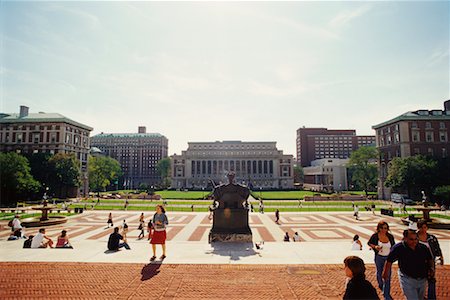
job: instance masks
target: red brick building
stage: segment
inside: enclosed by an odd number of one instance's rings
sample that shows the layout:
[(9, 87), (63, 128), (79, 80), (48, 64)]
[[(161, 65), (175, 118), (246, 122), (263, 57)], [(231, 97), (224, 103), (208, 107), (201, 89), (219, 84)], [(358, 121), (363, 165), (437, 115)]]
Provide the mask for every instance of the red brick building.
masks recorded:
[(384, 185), (390, 163), (394, 157), (407, 157), (420, 154), (432, 156), (438, 158), (448, 157), (450, 150), (450, 144), (449, 140), (450, 134), (450, 99), (444, 103), (444, 110), (420, 110), (407, 112), (395, 118), (371, 127), (376, 131), (376, 144), (380, 152), (379, 163), (379, 180), (378, 189), (379, 197), (385, 199), (390, 197), (390, 189), (387, 189)]
[(310, 166), (313, 160), (325, 158), (333, 158), (346, 159), (350, 157), (351, 152), (362, 146), (375, 144), (375, 136), (357, 136), (355, 130), (329, 130), (326, 128), (306, 128), (304, 127), (297, 130), (297, 138), (296, 142), (297, 148), (297, 163), (303, 167)]

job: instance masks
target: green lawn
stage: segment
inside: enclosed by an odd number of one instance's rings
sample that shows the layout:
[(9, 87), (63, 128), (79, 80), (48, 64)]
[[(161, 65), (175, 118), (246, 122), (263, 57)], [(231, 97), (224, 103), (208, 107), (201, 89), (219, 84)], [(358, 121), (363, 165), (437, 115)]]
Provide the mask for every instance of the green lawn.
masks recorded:
[(204, 190), (206, 191), (185, 191), (187, 192), (181, 191), (171, 191), (165, 190), (163, 191), (156, 191), (155, 194), (162, 195), (160, 196), (164, 199), (201, 199), (206, 196), (209, 195), (210, 191)]

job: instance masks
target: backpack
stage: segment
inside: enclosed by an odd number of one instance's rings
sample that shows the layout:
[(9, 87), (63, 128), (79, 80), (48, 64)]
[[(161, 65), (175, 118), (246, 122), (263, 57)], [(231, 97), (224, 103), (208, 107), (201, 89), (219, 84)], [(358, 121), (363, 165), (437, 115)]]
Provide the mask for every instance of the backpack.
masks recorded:
[(13, 227), (13, 220), (10, 220), (8, 223), (9, 228), (10, 227)]

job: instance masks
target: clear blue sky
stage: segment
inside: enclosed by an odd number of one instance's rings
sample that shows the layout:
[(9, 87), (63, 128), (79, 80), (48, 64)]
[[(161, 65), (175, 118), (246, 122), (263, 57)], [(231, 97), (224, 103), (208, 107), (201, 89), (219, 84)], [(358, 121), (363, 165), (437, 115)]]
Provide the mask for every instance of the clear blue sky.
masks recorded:
[(370, 127), (410, 110), (426, 109), (442, 109), (444, 100), (449, 99), (449, 2), (437, 2), (169, 2), (2, 2), (0, 6), (1, 46), (1, 79), (0, 112), (18, 112), (20, 105), (28, 105), (31, 112), (56, 112), (95, 128), (92, 135), (102, 132), (136, 132), (139, 125), (147, 126), (147, 132), (158, 132), (168, 137), (170, 155), (185, 150), (189, 141), (241, 140), (246, 141), (276, 141), (279, 149), (295, 156), (296, 129), (302, 126), (357, 130), (357, 134), (375, 134)]

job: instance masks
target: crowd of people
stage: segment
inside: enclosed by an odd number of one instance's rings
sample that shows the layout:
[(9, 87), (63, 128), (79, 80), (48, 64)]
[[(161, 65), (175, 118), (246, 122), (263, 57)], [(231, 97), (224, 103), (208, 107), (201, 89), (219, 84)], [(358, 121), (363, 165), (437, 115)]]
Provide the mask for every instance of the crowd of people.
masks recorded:
[[(417, 230), (409, 228), (404, 230), (402, 240), (397, 242), (390, 232), (389, 224), (382, 219), (376, 226), (375, 232), (371, 235), (367, 243), (369, 249), (373, 251), (377, 286), (385, 300), (391, 300), (391, 272), (392, 264), (398, 261), (398, 275), (400, 286), (406, 299), (436, 299), (436, 262), (444, 265), (444, 259), (437, 237), (428, 232), (428, 223), (424, 220), (418, 220), (417, 225)], [(366, 268), (363, 260), (357, 256), (349, 256), (344, 259), (344, 271), (347, 278), (344, 299), (379, 299), (376, 289), (372, 285), (365, 277)], [(151, 263), (157, 259), (157, 245), (161, 245), (162, 254), (159, 258), (162, 262), (166, 257), (166, 240), (167, 236), (166, 229), (169, 223), (164, 206), (157, 204), (155, 213), (145, 227), (144, 212), (140, 215), (138, 228), (140, 232), (138, 239), (145, 239), (145, 229), (147, 229), (147, 239), (151, 245), (152, 252)], [(67, 230), (62, 230), (56, 239), (56, 245), (51, 237), (46, 234), (46, 229), (42, 228), (34, 235), (25, 236), (19, 217), (17, 214), (10, 223), (11, 229), (11, 239), (17, 239), (24, 238), (24, 248), (65, 248), (72, 249)], [(106, 229), (113, 227), (113, 231), (109, 236), (107, 244), (108, 251), (118, 251), (122, 248), (131, 250), (127, 240), (128, 224), (124, 219), (121, 226), (114, 227), (112, 213), (109, 212)], [(285, 231), (284, 242), (300, 242), (300, 235), (296, 231), (292, 237)], [(355, 235), (352, 242), (352, 250), (362, 250), (363, 246), (358, 235)], [(276, 223), (279, 224), (279, 209), (275, 213)], [(261, 249), (263, 242), (256, 247)]]

